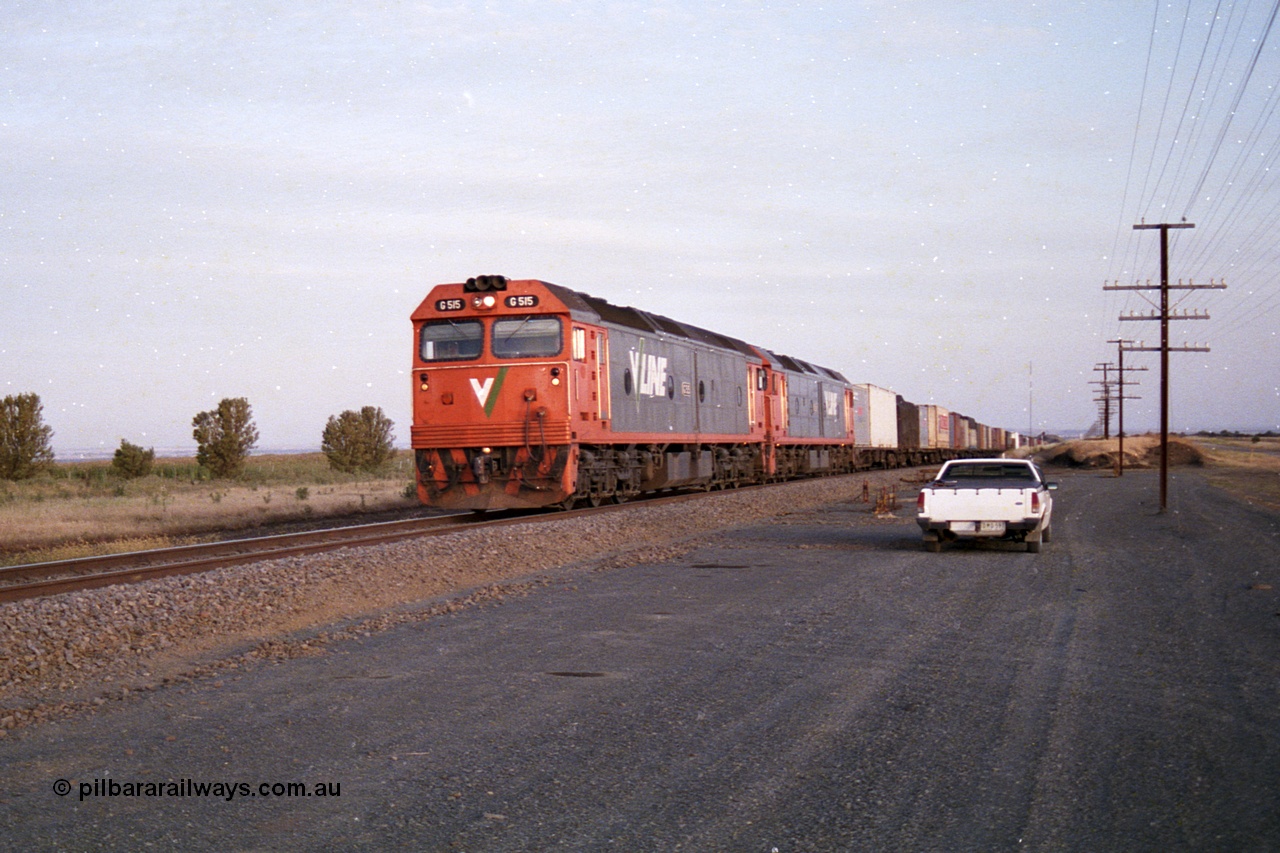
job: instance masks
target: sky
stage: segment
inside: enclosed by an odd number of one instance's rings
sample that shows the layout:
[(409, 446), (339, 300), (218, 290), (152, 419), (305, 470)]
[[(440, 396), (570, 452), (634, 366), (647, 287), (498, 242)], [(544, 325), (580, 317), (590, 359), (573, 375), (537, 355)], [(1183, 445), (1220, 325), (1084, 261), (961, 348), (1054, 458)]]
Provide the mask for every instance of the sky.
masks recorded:
[[(1099, 363), (1117, 361), (1119, 337), (1157, 343), (1160, 323), (1118, 318), (1151, 311), (1152, 292), (1103, 290), (1107, 283), (1159, 282), (1159, 234), (1132, 225), (1186, 220), (1196, 227), (1171, 232), (1171, 278), (1227, 281), (1227, 290), (1176, 291), (1178, 311), (1209, 313), (1210, 320), (1171, 322), (1171, 341), (1211, 350), (1171, 353), (1171, 428), (1280, 429), (1280, 287), (1275, 280), (1272, 92), (1280, 72), (1272, 2), (803, 2), (424, 2), (0, 1), (0, 293), (0, 395), (38, 393), (59, 457), (132, 443), (193, 452), (191, 418), (228, 397), (249, 398), (263, 449), (316, 449), (329, 415), (379, 405), (408, 445), (413, 344), (409, 315), (434, 285), (483, 274), (542, 279), (712, 329), (1010, 430), (1085, 430), (1098, 419)], [(1150, 366), (1127, 391), (1126, 431), (1159, 428), (1158, 355), (1130, 351), (1124, 364)]]

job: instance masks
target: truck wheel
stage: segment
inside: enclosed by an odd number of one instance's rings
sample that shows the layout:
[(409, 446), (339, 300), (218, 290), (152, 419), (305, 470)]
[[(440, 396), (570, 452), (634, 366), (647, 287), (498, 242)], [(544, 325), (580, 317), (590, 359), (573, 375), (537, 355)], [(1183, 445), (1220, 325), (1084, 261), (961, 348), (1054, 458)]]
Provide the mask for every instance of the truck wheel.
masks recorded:
[(1051, 541), (1051, 528), (1047, 527), (1042, 531), (1041, 538), (1042, 542), (1047, 542)]
[(1041, 539), (1028, 537), (1026, 541), (1026, 549), (1028, 553), (1040, 553), (1041, 549)]
[(925, 550), (931, 553), (940, 553), (942, 549), (942, 543), (939, 537), (935, 535), (931, 536), (925, 536), (923, 540), (923, 545)]

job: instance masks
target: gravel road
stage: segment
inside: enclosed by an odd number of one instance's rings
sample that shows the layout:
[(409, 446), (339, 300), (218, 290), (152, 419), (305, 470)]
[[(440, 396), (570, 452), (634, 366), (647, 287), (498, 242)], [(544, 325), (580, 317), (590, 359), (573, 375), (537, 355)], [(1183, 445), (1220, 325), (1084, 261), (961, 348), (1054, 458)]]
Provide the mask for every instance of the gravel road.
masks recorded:
[[(1280, 563), (1280, 517), (1205, 487), (1200, 471), (1179, 470), (1173, 479), (1170, 513), (1158, 514), (1154, 473), (1061, 475), (1052, 541), (1039, 556), (998, 545), (924, 553), (909, 504), (891, 518), (875, 518), (863, 504), (833, 503), (711, 534), (637, 566), (565, 570), (513, 595), (329, 642), (310, 655), (224, 670), (60, 722), (28, 727), (1, 741), (0, 826), (8, 843), (32, 850), (214, 849), (621, 850), (1066, 850), (1272, 849), (1280, 835)], [(271, 785), (304, 782), (310, 797), (270, 796)], [(193, 795), (194, 784), (230, 782), (232, 795)], [(135, 793), (103, 797), (113, 782)]]

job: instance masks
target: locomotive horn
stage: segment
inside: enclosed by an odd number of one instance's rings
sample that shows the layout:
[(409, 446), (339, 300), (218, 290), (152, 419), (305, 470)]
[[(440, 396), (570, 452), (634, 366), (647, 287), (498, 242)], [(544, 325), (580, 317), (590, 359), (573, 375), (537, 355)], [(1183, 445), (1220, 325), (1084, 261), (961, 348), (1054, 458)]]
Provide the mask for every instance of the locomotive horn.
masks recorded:
[(485, 275), (471, 278), (464, 283), (464, 292), (482, 292), (490, 290), (506, 290), (508, 280), (505, 276), (495, 275)]

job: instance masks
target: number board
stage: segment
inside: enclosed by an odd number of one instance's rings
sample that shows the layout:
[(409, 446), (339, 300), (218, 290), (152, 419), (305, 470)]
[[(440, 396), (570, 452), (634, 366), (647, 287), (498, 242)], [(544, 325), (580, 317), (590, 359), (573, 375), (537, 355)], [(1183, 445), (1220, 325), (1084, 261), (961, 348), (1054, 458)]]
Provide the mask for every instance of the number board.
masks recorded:
[(538, 297), (535, 295), (510, 295), (505, 298), (504, 303), (507, 308), (532, 308), (538, 306)]
[(465, 309), (465, 300), (461, 299), (453, 298), (451, 299), (440, 299), (436, 301), (435, 306), (436, 310), (440, 312), (455, 311), (460, 311)]

